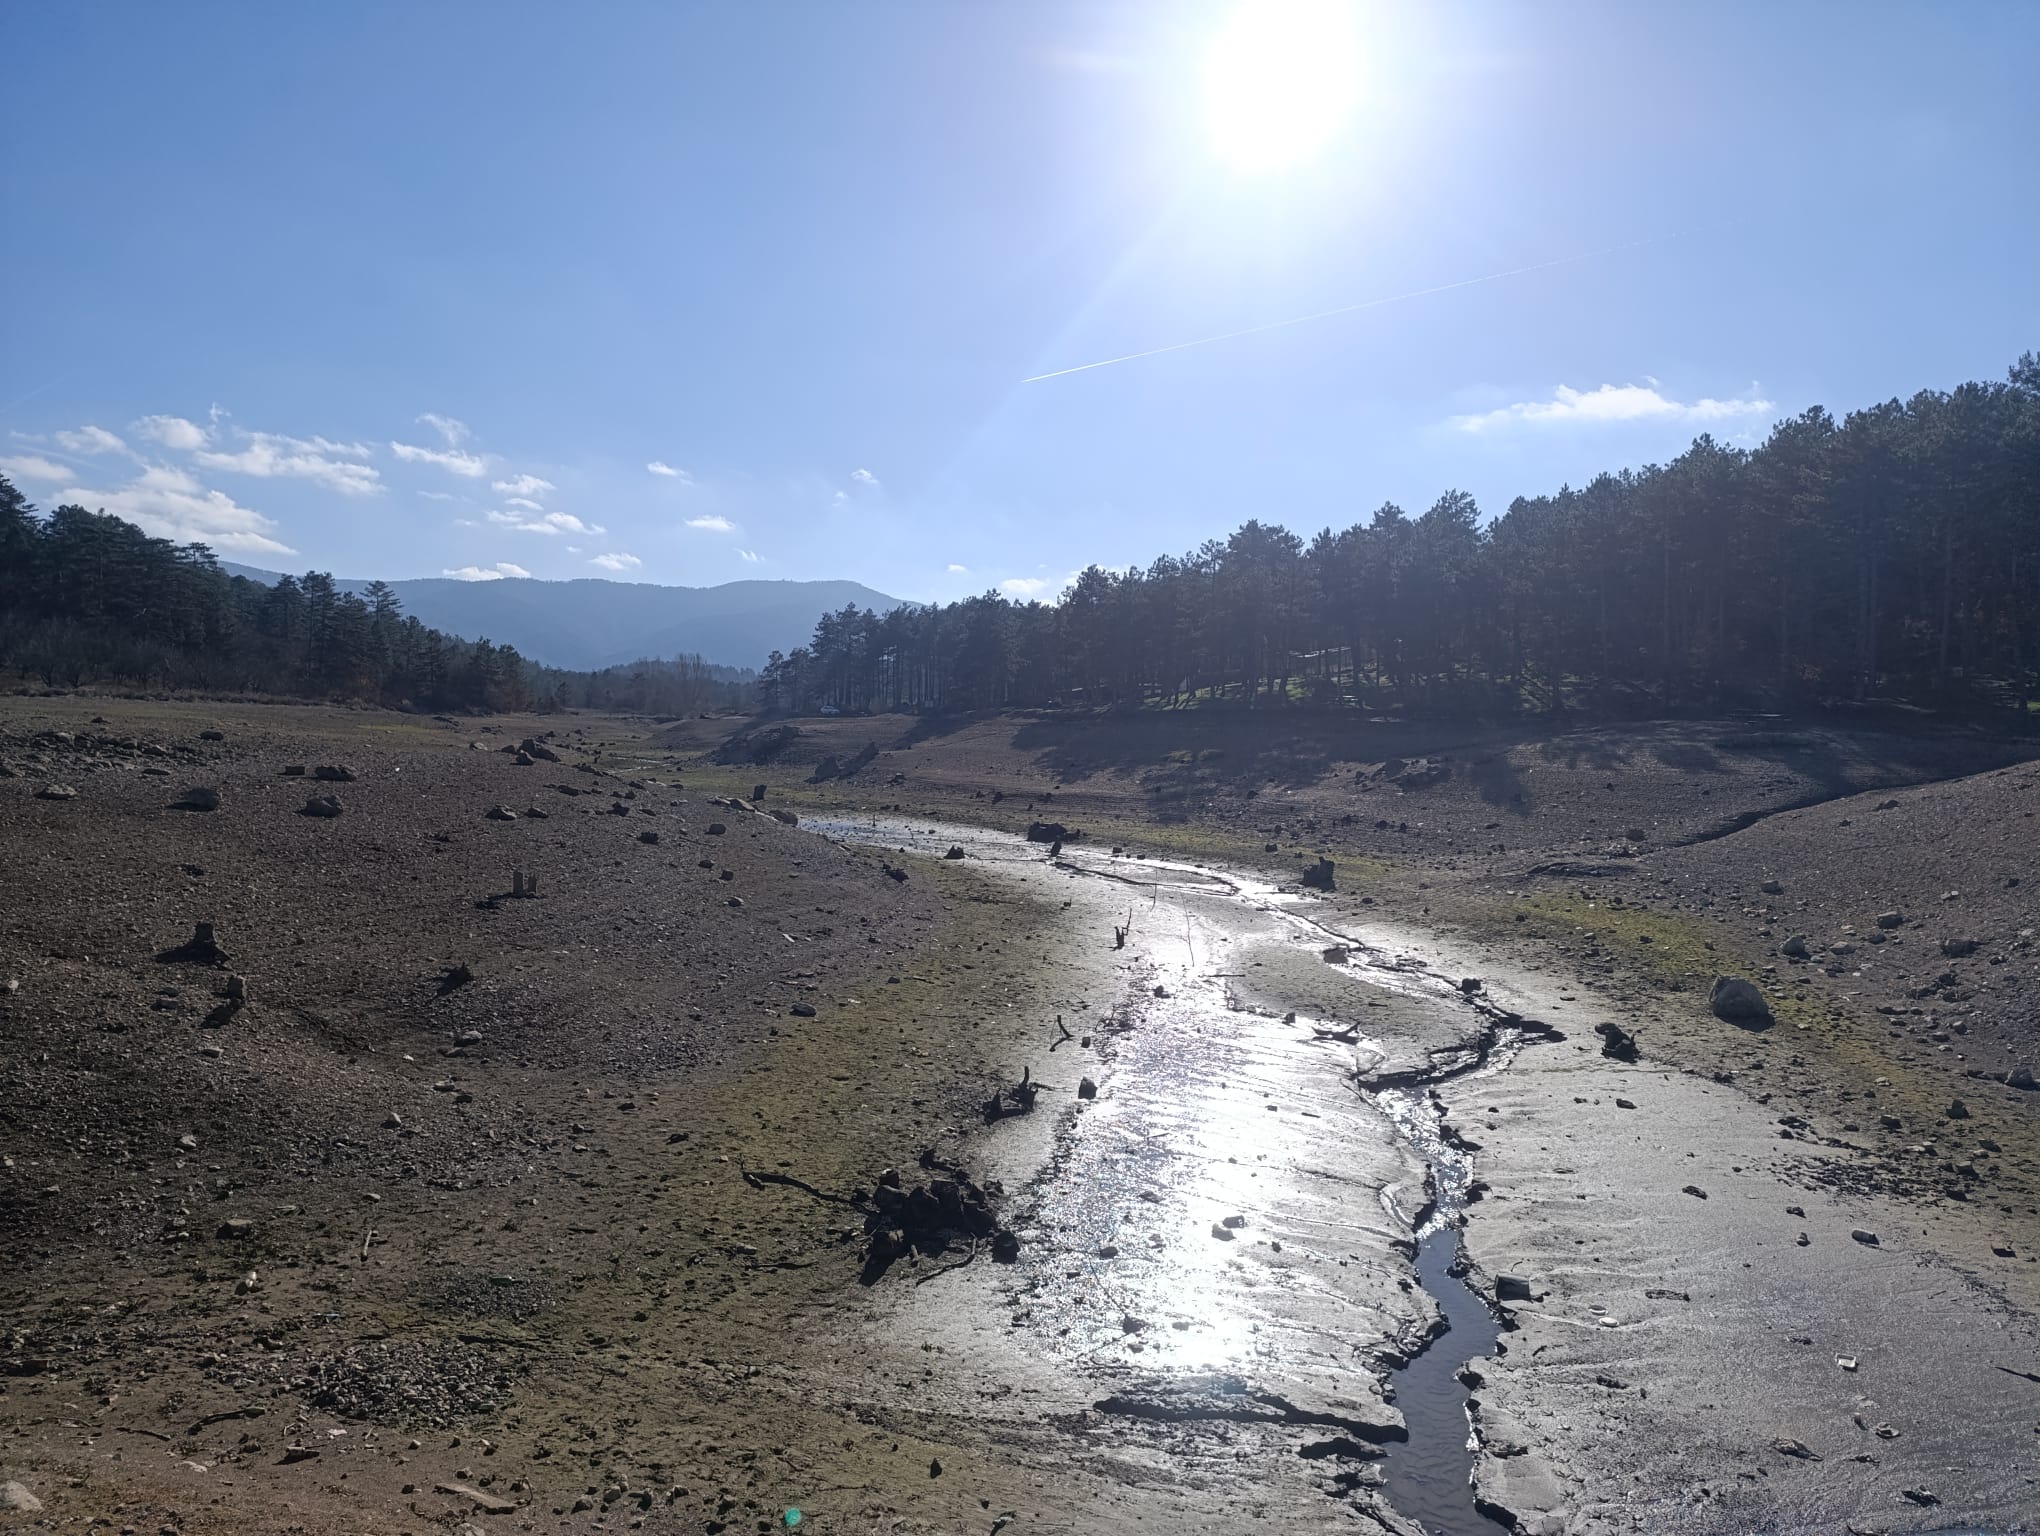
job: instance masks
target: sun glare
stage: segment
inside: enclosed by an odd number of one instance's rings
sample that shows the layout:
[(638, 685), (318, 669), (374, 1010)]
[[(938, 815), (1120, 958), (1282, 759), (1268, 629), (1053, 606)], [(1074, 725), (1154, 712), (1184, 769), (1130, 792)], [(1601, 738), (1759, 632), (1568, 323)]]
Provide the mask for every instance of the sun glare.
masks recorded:
[(1294, 165), (1322, 149), (1342, 125), (1359, 92), (1359, 53), (1351, 0), (1247, 0), (1213, 40), (1206, 62), (1205, 83), (1208, 124), (1214, 146), (1226, 160), (1243, 169), (1265, 171)]

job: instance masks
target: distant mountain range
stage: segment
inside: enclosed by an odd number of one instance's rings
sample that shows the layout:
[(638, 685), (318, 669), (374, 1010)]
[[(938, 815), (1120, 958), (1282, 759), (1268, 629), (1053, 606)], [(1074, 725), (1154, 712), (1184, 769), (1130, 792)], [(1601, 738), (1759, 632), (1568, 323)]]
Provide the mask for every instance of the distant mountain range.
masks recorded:
[[(589, 579), (558, 581), (515, 579), (478, 582), (436, 578), (390, 581), (406, 613), (429, 626), (465, 638), (512, 645), (526, 657), (557, 667), (582, 670), (690, 653), (727, 666), (758, 668), (773, 650), (789, 651), (808, 642), (819, 617), (849, 605), (886, 612), (904, 602), (854, 582), (743, 580), (710, 587), (683, 587)], [(222, 561), (226, 573), (273, 585), (281, 576), (276, 572)], [(335, 580), (340, 590), (361, 593), (368, 581)]]

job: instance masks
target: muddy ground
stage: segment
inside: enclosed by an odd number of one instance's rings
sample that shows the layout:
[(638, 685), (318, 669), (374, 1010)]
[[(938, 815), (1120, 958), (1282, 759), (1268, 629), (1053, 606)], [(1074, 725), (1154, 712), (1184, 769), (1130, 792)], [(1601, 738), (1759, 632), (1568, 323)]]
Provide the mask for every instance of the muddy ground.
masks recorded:
[[(1194, 720), (1084, 734), (1052, 721), (808, 721), (761, 764), (723, 721), (443, 720), (306, 708), (15, 698), (0, 705), (0, 840), (13, 899), (0, 920), (0, 1246), (0, 1473), (43, 1507), (0, 1519), (183, 1531), (679, 1530), (888, 1530), (1239, 1529), (1250, 1520), (1407, 1529), (1380, 1487), (1402, 1431), (1397, 1369), (1436, 1324), (1409, 1257), (1426, 1202), (1424, 1149), (1397, 1135), (1377, 1087), (1436, 1067), (1445, 1122), (1484, 1186), (1464, 1213), (1475, 1288), (1520, 1276), (1501, 1357), (1476, 1363), (1477, 1489), (1492, 1516), (1530, 1530), (2024, 1530), (2037, 1499), (2040, 1097), (2006, 1083), (2034, 1053), (2029, 884), (2040, 783), (2018, 741), (1721, 725), (1472, 742), (1258, 735)], [(881, 1170), (952, 1182), (958, 1166), (987, 1191), (1018, 1257), (956, 1226), (877, 1266), (865, 1230)], [(1485, 1028), (1475, 995), (1563, 1034), (1449, 1081)], [(1746, 1032), (1707, 1014), (1706, 985), (1730, 968), (1764, 985), (1778, 1023)], [(1085, 827), (1060, 860), (999, 834), (1046, 817)], [(1027, 1072), (1037, 1107), (988, 1122), (983, 1102)], [(1604, 1057), (1592, 1025), (1616, 1018), (1641, 1041), (1635, 1062)], [(1338, 860), (1335, 894), (1295, 897), (1298, 862)], [(213, 921), (223, 962), (157, 959)], [(1293, 919), (1304, 910), (1354, 949), (1335, 967)], [(286, 772), (326, 762), (355, 777), (322, 784)], [(338, 818), (301, 814), (315, 792), (339, 796)], [(217, 790), (216, 810), (176, 808), (191, 787)], [(502, 751), (534, 736), (559, 762)]]

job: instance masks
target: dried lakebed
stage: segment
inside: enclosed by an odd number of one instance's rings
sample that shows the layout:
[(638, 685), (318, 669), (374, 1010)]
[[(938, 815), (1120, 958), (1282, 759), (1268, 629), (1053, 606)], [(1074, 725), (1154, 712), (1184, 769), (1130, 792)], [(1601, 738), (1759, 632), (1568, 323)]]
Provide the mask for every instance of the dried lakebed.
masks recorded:
[[(1762, 1110), (1735, 1090), (1599, 1054), (1591, 1005), (1524, 977), (1462, 991), (1454, 957), (1390, 928), (1331, 921), (1318, 901), (1234, 874), (1072, 842), (1059, 855), (1006, 834), (895, 819), (804, 820), (818, 835), (933, 859), (959, 848), (988, 881), (1014, 881), (1066, 903), (1072, 947), (1109, 950), (1126, 928), (1118, 995), (1095, 1000), (1025, 1066), (1042, 1086), (1041, 1110), (977, 1139), (973, 1171), (1004, 1179), (1021, 1258), (896, 1291), (880, 1342), (969, 1362), (929, 1373), (929, 1401), (1016, 1397), (1086, 1412), (1085, 1445), (1142, 1474), (1207, 1479), (1220, 1507), (1291, 1518), (1322, 1497), (1379, 1527), (1441, 1536), (1516, 1531), (1836, 1531), (2022, 1530), (2040, 1492), (2030, 1468), (2040, 1410), (2032, 1319), (1938, 1254), (1905, 1251), (1899, 1211), (1867, 1209), (1890, 1235), (1878, 1250), (1846, 1240), (1868, 1205), (1796, 1179)], [(1523, 1273), (1527, 1295), (1497, 1305), (1495, 1277)]]

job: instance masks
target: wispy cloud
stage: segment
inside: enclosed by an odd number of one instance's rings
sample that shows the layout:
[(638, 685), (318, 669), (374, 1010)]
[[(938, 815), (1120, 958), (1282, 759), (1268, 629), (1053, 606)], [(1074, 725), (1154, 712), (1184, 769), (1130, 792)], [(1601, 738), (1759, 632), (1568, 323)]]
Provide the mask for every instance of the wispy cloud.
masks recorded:
[(557, 488), (553, 483), (528, 473), (521, 473), (508, 479), (493, 482), (493, 489), (505, 496), (531, 498), (541, 497)]
[(174, 466), (147, 466), (137, 478), (113, 491), (97, 491), (74, 486), (62, 491), (57, 500), (97, 508), (134, 523), (148, 533), (182, 542), (201, 542), (220, 549), (277, 554), (293, 553), (290, 547), (274, 537), (275, 522), (259, 512), (239, 505), (224, 493), (204, 487), (188, 473)]
[(642, 566), (642, 560), (633, 554), (623, 553), (604, 553), (592, 558), (589, 563), (598, 567), (614, 572), (623, 572), (636, 569)]
[(416, 418), (417, 423), (431, 426), (440, 433), (448, 447), (457, 447), (471, 435), (468, 426), (457, 419), (427, 411)]
[(472, 565), (456, 568), (449, 568), (442, 571), (443, 576), (464, 581), (477, 582), (493, 581), (505, 579), (530, 579), (531, 571), (511, 562), (498, 562), (489, 566)]
[(957, 563), (950, 563), (947, 567), (947, 574), (966, 575), (970, 574), (968, 566)]
[(1711, 422), (1766, 415), (1774, 410), (1773, 403), (1757, 394), (1754, 384), (1748, 396), (1726, 399), (1706, 398), (1684, 403), (1664, 395), (1653, 378), (1642, 384), (1604, 385), (1584, 391), (1561, 384), (1550, 400), (1517, 402), (1488, 412), (1451, 417), (1450, 426), (1474, 433), (1519, 425), (1546, 426), (1613, 424), (1640, 421)]
[(763, 557), (758, 552), (747, 549), (739, 549), (735, 552), (747, 563), (763, 563)]
[(675, 479), (686, 485), (692, 485), (694, 481), (692, 476), (686, 471), (658, 460), (648, 462), (646, 468), (648, 472), (656, 476)]
[(12, 480), (41, 480), (54, 482), (70, 479), (78, 473), (74, 467), (58, 463), (40, 455), (25, 455), (16, 457), (0, 457), (0, 473)]
[(131, 429), (144, 439), (178, 451), (193, 452), (206, 446), (208, 442), (208, 430), (185, 418), (166, 415), (151, 415), (143, 417), (131, 424)]
[(1043, 578), (1006, 578), (999, 583), (1001, 589), (1011, 595), (1019, 597), (1037, 597), (1051, 590), (1055, 584), (1050, 580)]
[(852, 471), (850, 477), (853, 483), (862, 488), (875, 491), (883, 489), (879, 480), (867, 469), (859, 468)]
[(686, 526), (699, 530), (722, 533), (735, 532), (735, 524), (728, 519), (719, 515), (709, 514), (687, 519)]
[(510, 496), (505, 499), (505, 505), (533, 513), (542, 513), (545, 508), (538, 502), (522, 496)]
[[(202, 467), (261, 478), (304, 478), (343, 495), (374, 495), (383, 491), (379, 471), (362, 461), (371, 451), (364, 445), (333, 442), (324, 438), (303, 439), (262, 432), (238, 433), (241, 445), (237, 452), (201, 447), (193, 458)], [(177, 422), (170, 435), (184, 438), (181, 429), (195, 425), (176, 418), (159, 418)]]
[(389, 445), (395, 456), (402, 462), (434, 464), (464, 478), (480, 478), (488, 472), (485, 459), (455, 448), (441, 450), (393, 441)]
[(78, 454), (95, 455), (110, 452), (126, 452), (126, 444), (117, 434), (95, 425), (88, 425), (74, 431), (62, 430), (55, 433), (55, 439), (61, 447)]
[(452, 493), (419, 489), (416, 494), (425, 499), (436, 501), (454, 501), (459, 499)]

